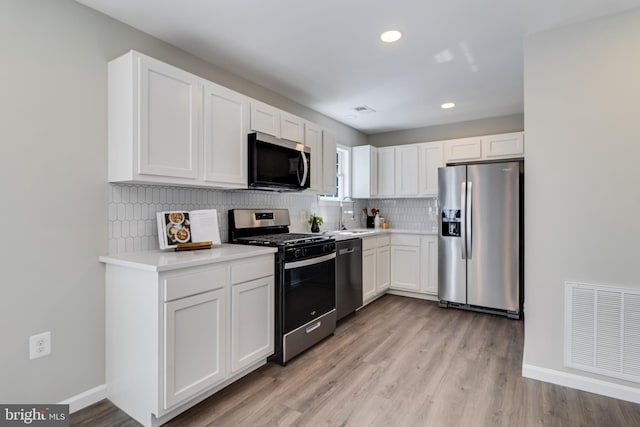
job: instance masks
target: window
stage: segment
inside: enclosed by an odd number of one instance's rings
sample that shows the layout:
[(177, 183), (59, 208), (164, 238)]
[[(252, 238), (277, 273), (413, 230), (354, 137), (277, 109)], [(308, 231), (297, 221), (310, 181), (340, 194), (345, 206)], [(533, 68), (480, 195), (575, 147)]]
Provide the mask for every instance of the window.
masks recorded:
[(334, 194), (320, 196), (322, 200), (331, 201), (339, 201), (350, 196), (350, 151), (349, 147), (338, 145), (336, 155), (336, 189)]

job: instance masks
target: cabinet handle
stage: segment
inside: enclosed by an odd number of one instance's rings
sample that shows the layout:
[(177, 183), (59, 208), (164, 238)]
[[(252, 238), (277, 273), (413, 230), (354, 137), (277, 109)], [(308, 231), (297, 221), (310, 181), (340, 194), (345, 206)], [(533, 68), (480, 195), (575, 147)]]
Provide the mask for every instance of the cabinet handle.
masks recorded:
[(461, 208), (460, 229), (461, 251), (461, 259), (467, 259), (467, 246), (466, 244), (467, 240), (466, 217), (466, 200), (467, 184), (466, 180), (461, 183), (461, 203), (460, 201)]
[(313, 325), (306, 328), (306, 333), (309, 333), (317, 329), (321, 326), (321, 322), (319, 321)]

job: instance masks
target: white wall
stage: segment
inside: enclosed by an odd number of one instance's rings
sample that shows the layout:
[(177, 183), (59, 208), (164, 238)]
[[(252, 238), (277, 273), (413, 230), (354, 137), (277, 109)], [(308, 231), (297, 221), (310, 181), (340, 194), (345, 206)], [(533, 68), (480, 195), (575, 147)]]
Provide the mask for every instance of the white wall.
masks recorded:
[[(637, 218), (640, 211), (640, 93), (640, 9), (623, 14), (546, 32), (527, 38), (525, 48), (525, 129), (527, 143), (525, 181), (526, 212), (525, 341), (524, 363), (531, 366), (592, 377), (596, 376), (563, 367), (563, 285), (565, 281), (580, 281), (640, 288), (640, 264), (637, 243), (640, 236), (640, 223)], [(625, 382), (599, 377), (616, 384)]]
[[(107, 62), (132, 48), (334, 129), (341, 144), (352, 145), (365, 143), (364, 135), (153, 38), (70, 0), (3, 0), (0, 4), (0, 40), (2, 93), (0, 97), (0, 138), (2, 149), (0, 160), (1, 203), (3, 215), (0, 251), (1, 296), (0, 303), (0, 403), (55, 403), (104, 383), (104, 271), (96, 258), (107, 251), (107, 193), (109, 186), (106, 181), (107, 103)], [(31, 361), (28, 357), (28, 336), (44, 331), (52, 331), (52, 356)]]

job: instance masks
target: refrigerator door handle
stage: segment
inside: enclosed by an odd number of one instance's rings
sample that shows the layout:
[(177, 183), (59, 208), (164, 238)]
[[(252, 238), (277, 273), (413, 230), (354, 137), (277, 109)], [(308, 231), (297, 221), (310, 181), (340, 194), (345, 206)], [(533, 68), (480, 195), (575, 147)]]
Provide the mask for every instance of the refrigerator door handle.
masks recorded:
[(470, 181), (467, 182), (466, 195), (466, 213), (465, 217), (466, 223), (466, 233), (465, 246), (467, 246), (467, 259), (472, 259), (472, 240), (473, 236), (472, 223), (472, 184), (474, 184)]
[(467, 259), (467, 247), (466, 243), (467, 239), (466, 220), (466, 206), (465, 204), (466, 200), (467, 188), (467, 182), (463, 181), (461, 184), (461, 211), (460, 228), (461, 250), (461, 259)]

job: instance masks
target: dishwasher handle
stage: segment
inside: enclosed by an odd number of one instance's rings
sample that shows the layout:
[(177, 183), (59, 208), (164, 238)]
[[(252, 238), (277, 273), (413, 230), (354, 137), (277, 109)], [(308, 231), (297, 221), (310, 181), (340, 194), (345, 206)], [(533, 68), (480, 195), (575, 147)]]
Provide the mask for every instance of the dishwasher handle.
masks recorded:
[(353, 248), (347, 248), (339, 249), (338, 251), (338, 255), (343, 255), (353, 253), (357, 251), (358, 249), (359, 248), (355, 248), (351, 247)]

